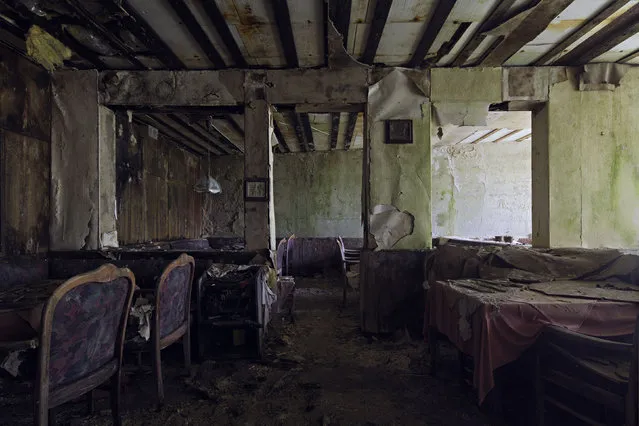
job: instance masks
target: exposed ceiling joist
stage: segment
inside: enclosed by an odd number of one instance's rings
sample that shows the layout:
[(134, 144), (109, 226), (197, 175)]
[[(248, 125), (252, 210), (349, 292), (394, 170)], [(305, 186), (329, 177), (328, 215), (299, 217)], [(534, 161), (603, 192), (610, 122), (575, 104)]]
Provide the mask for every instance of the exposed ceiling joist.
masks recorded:
[(226, 151), (228, 153), (236, 153), (243, 151), (237, 146), (225, 135), (217, 129), (209, 124), (204, 124), (190, 120), (188, 123), (191, 127), (193, 127), (215, 144), (222, 150)]
[(183, 0), (167, 0), (176, 14), (183, 22), (188, 31), (214, 66), (218, 68), (224, 68), (226, 65), (223, 59), (211, 41), (206, 33), (202, 28), (196, 18)]
[(532, 133), (529, 133), (525, 135), (517, 139), (516, 138), (516, 142), (522, 142), (526, 140), (531, 138), (532, 137)]
[(290, 150), (287, 143), (279, 127), (279, 126), (275, 120), (273, 120), (273, 125), (275, 137), (276, 137), (278, 141), (278, 145), (279, 145), (282, 152), (287, 153), (285, 152), (290, 152)]
[(117, 0), (107, 0), (102, 3), (110, 13), (117, 15), (117, 22), (119, 26), (133, 35), (144, 45), (170, 70), (185, 69), (185, 65), (143, 18), (139, 15), (135, 9), (129, 6), (125, 0), (121, 1), (121, 3)]
[(382, 36), (383, 32), (390, 10), (392, 4), (392, 0), (376, 0), (375, 5), (373, 20), (370, 26), (369, 32), (366, 44), (362, 55), (360, 61), (367, 64), (372, 64), (375, 58), (378, 46)]
[(637, 4), (592, 36), (556, 61), (557, 64), (564, 65), (574, 65), (587, 63), (639, 32), (639, 4)]
[(429, 65), (433, 65), (437, 64), (440, 60), (451, 52), (454, 47), (459, 41), (467, 31), (471, 24), (470, 22), (462, 22), (460, 24), (455, 32), (448, 41), (444, 42), (433, 58), (427, 58), (425, 62)]
[(479, 27), (475, 34), (467, 43), (457, 56), (453, 62), (452, 65), (459, 67), (463, 66), (474, 52), (484, 40), (486, 38), (485, 31), (494, 26), (496, 22), (501, 22), (509, 10), (515, 2), (515, 0), (504, 0), (502, 1), (497, 1), (489, 16)]
[(533, 7), (532, 11), (525, 16), (514, 30), (504, 37), (502, 42), (479, 63), (485, 66), (500, 66), (529, 42), (533, 40), (546, 29), (551, 22), (563, 11), (576, 0), (541, 0), (538, 4)]
[(135, 57), (135, 52), (110, 31), (97, 21), (91, 13), (84, 8), (78, 0), (65, 0), (66, 4), (77, 14), (80, 19), (84, 22), (101, 38), (108, 41), (109, 44), (116, 49), (134, 66), (139, 69), (149, 69)]
[(283, 48), (288, 67), (299, 68), (299, 63), (297, 51), (295, 43), (287, 0), (271, 0), (281, 44)]
[(409, 67), (416, 67), (420, 65), (428, 53), (436, 38), (447, 19), (454, 6), (455, 6), (456, 0), (439, 0), (436, 8), (430, 20), (427, 24), (417, 47), (407, 65)]
[(199, 144), (192, 141), (177, 131), (163, 123), (148, 115), (141, 114), (139, 115), (134, 115), (134, 120), (144, 125), (154, 127), (166, 137), (173, 142), (182, 148), (190, 152), (200, 156), (206, 155), (208, 151)]
[(496, 133), (502, 130), (503, 129), (493, 129), (480, 137), (471, 142), (471, 144), (477, 144), (482, 141), (485, 140)]
[(172, 114), (167, 114), (165, 122), (170, 121), (177, 123), (180, 127), (185, 129), (185, 133), (194, 135), (205, 143), (205, 145), (212, 145), (220, 154), (228, 154), (229, 152), (228, 148), (224, 146), (224, 144), (218, 140), (204, 128), (199, 127), (189, 122), (189, 118), (182, 115), (170, 113)]
[(512, 136), (520, 132), (522, 130), (518, 129), (517, 130), (513, 130), (491, 142), (496, 143), (497, 143), (507, 139)]
[(207, 15), (213, 24), (229, 52), (235, 64), (234, 65), (238, 67), (247, 67), (248, 64), (235, 40), (223, 15), (214, 0), (202, 0), (202, 5)]
[(608, 5), (592, 19), (584, 22), (581, 26), (571, 33), (541, 57), (535, 61), (532, 65), (539, 66), (545, 65), (567, 48), (591, 31), (600, 24), (609, 18), (629, 2), (631, 0), (616, 0)]
[(329, 0), (329, 17), (337, 30), (342, 36), (344, 48), (348, 47), (348, 36), (351, 14), (352, 0)]
[(358, 117), (358, 113), (349, 113), (344, 140), (344, 149), (346, 150), (350, 149), (352, 142), (353, 137), (356, 124)]
[(330, 141), (330, 145), (331, 149), (336, 149), (337, 145), (340, 120), (341, 113), (331, 113), (331, 120)]
[(302, 124), (301, 125), (300, 115), (294, 112), (295, 111), (290, 111), (288, 114), (291, 122), (295, 131), (300, 149), (300, 151), (307, 152), (308, 150), (308, 145), (307, 145)]
[(188, 124), (184, 125), (174, 120), (168, 115), (152, 115), (152, 117), (166, 126), (192, 143), (196, 144), (206, 151), (208, 151), (215, 155), (220, 155), (225, 154), (214, 145), (204, 138), (196, 134)]
[(299, 118), (301, 123), (304, 134), (305, 141), (310, 151), (315, 151), (315, 145), (313, 137), (313, 132), (311, 127), (309, 115), (305, 113), (303, 114), (299, 114)]

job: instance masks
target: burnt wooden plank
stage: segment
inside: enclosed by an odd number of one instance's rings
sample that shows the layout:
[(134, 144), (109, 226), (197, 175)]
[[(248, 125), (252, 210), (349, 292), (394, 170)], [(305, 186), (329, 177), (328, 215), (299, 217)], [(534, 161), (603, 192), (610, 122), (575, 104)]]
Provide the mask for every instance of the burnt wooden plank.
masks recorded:
[(202, 134), (209, 135), (209, 139), (213, 138), (216, 142), (216, 145), (221, 145), (221, 148), (228, 153), (233, 153), (242, 152), (242, 150), (232, 142), (221, 132), (212, 126), (206, 126), (199, 122), (195, 121), (190, 122), (191, 127), (201, 132)]
[(287, 0), (272, 0), (271, 2), (281, 42), (287, 63), (289, 67), (298, 68), (299, 66), (299, 61), (294, 38), (288, 5)]
[(311, 127), (309, 115), (307, 113), (299, 114), (301, 124), (302, 124), (305, 139), (308, 147), (311, 152), (315, 150), (312, 128)]
[(214, 0), (202, 0), (202, 5), (209, 18), (213, 24), (229, 52), (234, 61), (236, 67), (246, 68), (248, 65), (228, 26), (227, 22)]
[(135, 57), (135, 52), (114, 34), (101, 24), (95, 20), (94, 15), (87, 11), (78, 0), (65, 0), (65, 3), (70, 6), (80, 19), (100, 37), (106, 40), (124, 56), (136, 67), (140, 69), (147, 69), (147, 67)]
[(337, 145), (338, 138), (338, 134), (341, 114), (339, 113), (331, 113), (331, 122), (330, 141), (331, 149), (335, 149)]
[(519, 26), (506, 36), (500, 44), (484, 59), (479, 64), (486, 66), (500, 66), (529, 42), (533, 40), (546, 29), (551, 22), (564, 10), (576, 0), (541, 0), (527, 16), (520, 22)]
[(538, 66), (542, 66), (544, 65), (567, 48), (607, 19), (629, 2), (629, 0), (616, 0), (608, 5), (593, 18), (585, 22), (578, 28), (568, 35), (545, 54), (534, 62), (532, 65)]
[(135, 115), (134, 120), (148, 126), (152, 126), (162, 133), (170, 140), (182, 148), (190, 152), (201, 156), (206, 154), (208, 151), (201, 147), (200, 145), (193, 142), (177, 131), (162, 122), (157, 120), (153, 117), (148, 115)]
[(274, 133), (278, 141), (278, 143), (284, 153), (289, 152), (290, 152), (290, 150), (282, 133), (279, 127), (279, 126), (275, 120), (273, 120), (273, 123)]
[(453, 8), (455, 6), (456, 0), (440, 0), (438, 4), (421, 37), (417, 47), (407, 65), (409, 67), (414, 67), (419, 66), (426, 56)]
[(0, 47), (0, 95), (0, 127), (18, 133), (45, 141), (50, 141), (51, 117), (51, 98), (49, 74), (43, 69), (33, 63), (22, 58), (5, 48)]
[(595, 34), (580, 44), (574, 49), (554, 62), (559, 65), (578, 65), (587, 63), (639, 32), (639, 5), (635, 5)]
[(440, 60), (451, 52), (454, 47), (469, 28), (471, 24), (470, 22), (462, 22), (460, 24), (455, 32), (448, 41), (444, 42), (434, 57), (426, 59), (424, 62), (428, 65), (433, 65), (437, 64)]
[(101, 2), (115, 18), (113, 21), (121, 28), (131, 33), (155, 55), (164, 65), (173, 70), (182, 69), (186, 68), (185, 64), (178, 57), (134, 8), (130, 7), (126, 1), (110, 0)]
[(346, 150), (350, 149), (356, 124), (358, 117), (358, 113), (350, 113), (348, 117), (347, 125), (346, 130), (344, 141), (344, 149)]
[(226, 65), (223, 59), (187, 5), (183, 0), (167, 0), (176, 14), (183, 22), (191, 35), (215, 67), (224, 68)]
[(451, 65), (458, 66), (463, 66), (472, 54), (487, 36), (483, 33), (488, 29), (494, 26), (497, 22), (501, 22), (516, 0), (502, 0), (504, 1), (497, 2), (487, 18), (481, 25), (473, 37), (469, 40), (464, 48), (460, 52)]
[(48, 251), (49, 231), (50, 153), (50, 143), (8, 131), (0, 131), (0, 193), (2, 197), (2, 240), (1, 252), (6, 255), (34, 254)]
[(359, 60), (364, 63), (372, 64), (376, 55), (377, 50), (390, 10), (392, 4), (392, 0), (376, 0), (375, 5), (373, 20), (370, 26), (369, 32), (364, 51)]

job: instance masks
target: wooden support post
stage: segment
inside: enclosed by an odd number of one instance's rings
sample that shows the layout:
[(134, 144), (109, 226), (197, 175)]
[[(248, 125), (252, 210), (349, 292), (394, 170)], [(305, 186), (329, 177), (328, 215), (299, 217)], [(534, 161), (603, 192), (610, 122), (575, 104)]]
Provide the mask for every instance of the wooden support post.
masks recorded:
[[(255, 83), (254, 76), (259, 80), (260, 76), (248, 75), (247, 80), (252, 87), (247, 87), (245, 103), (245, 149), (244, 153), (245, 199), (245, 240), (247, 250), (275, 249), (275, 223), (273, 193), (273, 155), (271, 147), (271, 140), (273, 133), (273, 120), (271, 106), (264, 98), (264, 88)], [(267, 199), (263, 201), (246, 201), (247, 182), (252, 179), (261, 179), (266, 181), (266, 191)]]

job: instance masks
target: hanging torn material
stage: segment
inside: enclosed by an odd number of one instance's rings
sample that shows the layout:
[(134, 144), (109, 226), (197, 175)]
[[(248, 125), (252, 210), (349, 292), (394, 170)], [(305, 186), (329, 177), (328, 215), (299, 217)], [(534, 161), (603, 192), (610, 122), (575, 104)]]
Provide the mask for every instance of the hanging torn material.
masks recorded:
[(396, 243), (404, 237), (413, 233), (414, 221), (414, 216), (407, 212), (402, 212), (392, 205), (376, 205), (373, 209), (370, 219), (370, 233), (374, 236), (377, 246), (377, 250), (383, 250), (392, 248)]
[(580, 73), (579, 80), (579, 91), (597, 91), (599, 90), (613, 91), (620, 86), (623, 77), (632, 66), (631, 65), (612, 63), (598, 63), (594, 64), (587, 64), (583, 66), (583, 72)]
[(423, 90), (423, 82), (416, 79), (415, 73), (410, 70), (396, 68), (385, 77), (375, 84), (369, 87), (368, 105), (370, 118), (374, 121), (381, 121), (391, 119), (414, 119), (421, 118), (421, 111), (419, 105), (429, 102), (429, 98)]
[(29, 30), (27, 34), (26, 45), (28, 57), (30, 57), (49, 71), (53, 71), (57, 68), (62, 66), (65, 60), (70, 59), (73, 54), (71, 50), (51, 35), (38, 26), (34, 25)]

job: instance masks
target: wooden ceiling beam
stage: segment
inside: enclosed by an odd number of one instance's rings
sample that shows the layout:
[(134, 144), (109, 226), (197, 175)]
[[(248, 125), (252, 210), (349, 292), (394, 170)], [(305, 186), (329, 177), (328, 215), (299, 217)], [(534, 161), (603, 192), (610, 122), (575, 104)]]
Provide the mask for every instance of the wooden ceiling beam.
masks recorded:
[(587, 63), (639, 32), (639, 5), (635, 5), (623, 14), (607, 25), (595, 34), (587, 39), (565, 55), (556, 60), (554, 64), (563, 65), (579, 65)]
[(439, 0), (435, 10), (429, 22), (425, 25), (425, 29), (420, 40), (418, 45), (406, 66), (409, 67), (416, 67), (420, 65), (428, 53), (435, 40), (438, 35), (456, 3), (456, 0)]
[(344, 141), (344, 149), (349, 150), (351, 146), (354, 134), (356, 124), (358, 117), (358, 113), (350, 113), (348, 117), (347, 125), (346, 130)]
[(224, 43), (237, 67), (244, 68), (248, 67), (248, 63), (244, 57), (230, 30), (227, 22), (223, 14), (222, 14), (214, 0), (203, 0), (201, 3), (207, 15)]
[(347, 49), (348, 45), (348, 39), (350, 23), (352, 3), (352, 0), (329, 0), (329, 18), (337, 30), (342, 36), (344, 48)]
[(205, 149), (198, 143), (194, 142), (187, 137), (176, 130), (168, 126), (164, 123), (146, 114), (134, 114), (132, 119), (144, 125), (154, 127), (166, 137), (179, 146), (179, 147), (197, 155), (202, 156), (206, 155), (209, 151)]
[(493, 143), (497, 143), (502, 141), (521, 131), (521, 129), (517, 129), (509, 132), (506, 134), (491, 142)]
[(306, 143), (310, 151), (315, 151), (315, 147), (312, 129), (310, 122), (310, 118), (307, 113), (303, 113), (299, 115), (303, 130)]
[(546, 53), (534, 62), (532, 65), (537, 66), (541, 66), (545, 65), (567, 48), (584, 36), (619, 10), (631, 0), (615, 0), (607, 6), (593, 18), (585, 22), (578, 28), (567, 36)]
[(226, 65), (222, 57), (213, 44), (187, 5), (184, 0), (167, 0), (175, 13), (184, 24), (190, 34), (216, 68), (225, 68)]
[(285, 153), (290, 152), (290, 150), (282, 133), (277, 122), (274, 119), (273, 122), (274, 133), (278, 141), (278, 145), (279, 145), (282, 152)]
[(116, 0), (109, 0), (102, 3), (111, 14), (116, 15), (115, 23), (124, 30), (132, 34), (169, 69), (173, 70), (186, 69), (186, 66), (153, 29), (140, 15), (135, 9), (128, 5), (127, 1), (123, 0), (121, 3)]
[(188, 118), (171, 112), (170, 114), (166, 114), (166, 118), (177, 124), (187, 132), (189, 132), (202, 141), (213, 146), (221, 154), (230, 154), (229, 150), (222, 142), (217, 139), (205, 129), (199, 128), (188, 121)]
[(464, 48), (459, 53), (452, 63), (453, 66), (459, 67), (463, 66), (474, 52), (484, 40), (487, 36), (483, 33), (493, 26), (494, 26), (496, 22), (501, 22), (508, 12), (516, 0), (505, 0), (501, 1), (497, 1), (495, 7), (490, 12), (488, 18), (481, 24), (476, 32), (466, 44)]
[(331, 149), (336, 149), (337, 145), (340, 120), (341, 113), (331, 113), (331, 120), (330, 141), (330, 145)]
[(476, 144), (488, 138), (498, 132), (504, 129), (493, 129), (480, 137), (469, 143), (474, 144)]
[(289, 111), (288, 115), (290, 120), (292, 124), (298, 140), (299, 148), (300, 146), (300, 151), (304, 152), (308, 152), (308, 147), (305, 139), (303, 127), (301, 123), (299, 114), (298, 114), (293, 111)]
[(376, 0), (375, 5), (373, 20), (370, 26), (369, 32), (364, 51), (360, 59), (361, 62), (368, 64), (372, 64), (374, 61), (379, 43), (381, 39), (383, 32), (390, 10), (392, 4), (392, 0)]
[(541, 0), (521, 21), (515, 29), (502, 39), (504, 40), (478, 64), (484, 66), (500, 66), (527, 44), (541, 34), (556, 17), (576, 0)]
[(109, 30), (95, 19), (94, 15), (84, 8), (78, 0), (65, 0), (65, 2), (81, 20), (87, 24), (87, 26), (101, 38), (105, 40), (113, 47), (120, 52), (120, 54), (127, 58), (128, 61), (138, 69), (150, 69), (136, 58), (135, 52)]

